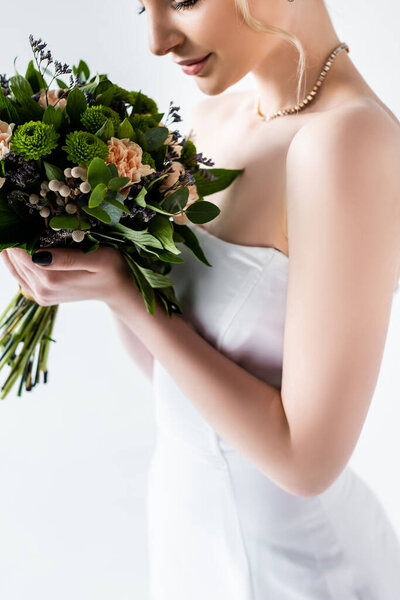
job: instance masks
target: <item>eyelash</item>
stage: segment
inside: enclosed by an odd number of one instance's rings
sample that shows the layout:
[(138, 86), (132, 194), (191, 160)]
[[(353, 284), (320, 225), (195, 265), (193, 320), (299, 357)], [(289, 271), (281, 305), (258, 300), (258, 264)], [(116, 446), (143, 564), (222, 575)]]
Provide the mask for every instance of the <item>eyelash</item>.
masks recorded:
[[(198, 1), (199, 0), (184, 0), (186, 1), (176, 3), (174, 7), (175, 10), (179, 10), (192, 8)], [(140, 7), (137, 12), (139, 15), (143, 13), (146, 9), (144, 7)]]

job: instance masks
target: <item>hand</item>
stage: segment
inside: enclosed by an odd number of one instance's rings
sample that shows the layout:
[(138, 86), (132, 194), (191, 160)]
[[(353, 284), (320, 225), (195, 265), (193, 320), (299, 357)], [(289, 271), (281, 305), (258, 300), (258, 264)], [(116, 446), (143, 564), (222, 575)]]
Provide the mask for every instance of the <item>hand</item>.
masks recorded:
[(74, 301), (94, 299), (114, 304), (118, 303), (119, 296), (129, 289), (129, 294), (136, 293), (140, 296), (134, 282), (128, 266), (121, 253), (115, 248), (104, 246), (85, 254), (82, 250), (76, 249), (54, 248), (41, 249), (37, 252), (46, 250), (52, 253), (52, 262), (48, 265), (39, 265), (34, 263), (31, 256), (24, 249), (16, 248), (10, 248), (2, 251), (1, 255), (12, 275), (18, 280), (21, 287), (27, 293), (41, 306), (47, 306)]

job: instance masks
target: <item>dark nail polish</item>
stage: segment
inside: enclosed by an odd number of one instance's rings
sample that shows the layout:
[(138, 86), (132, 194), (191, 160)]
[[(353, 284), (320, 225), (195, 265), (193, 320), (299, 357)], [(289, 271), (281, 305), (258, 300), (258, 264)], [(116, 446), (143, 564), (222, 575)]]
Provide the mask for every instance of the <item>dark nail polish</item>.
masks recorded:
[(52, 255), (50, 252), (46, 251), (39, 251), (41, 252), (37, 252), (32, 255), (32, 262), (39, 265), (49, 265), (52, 261)]

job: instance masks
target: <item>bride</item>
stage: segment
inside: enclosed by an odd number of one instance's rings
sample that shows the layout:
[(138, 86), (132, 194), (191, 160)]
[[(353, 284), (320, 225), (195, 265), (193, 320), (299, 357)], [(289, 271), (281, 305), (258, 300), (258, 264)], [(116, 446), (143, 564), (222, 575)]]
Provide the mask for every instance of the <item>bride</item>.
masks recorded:
[[(184, 264), (174, 265), (170, 275), (185, 313), (168, 318), (160, 306), (154, 316), (148, 314), (121, 256), (115, 249), (101, 248), (93, 253), (51, 248), (51, 261), (34, 262), (23, 249), (3, 250), (2, 257), (23, 288), (41, 305), (92, 299), (102, 299), (113, 313), (126, 349), (154, 386), (157, 438), (149, 472), (147, 509), (151, 600), (329, 600), (397, 600), (400, 596), (400, 542), (382, 505), (367, 484), (348, 467), (372, 401), (383, 354), (394, 292), (400, 276), (400, 133), (399, 121), (367, 84), (349, 57), (350, 47), (338, 38), (323, 0), (141, 0), (140, 11), (146, 13), (151, 53), (172, 58), (206, 95), (192, 112), (191, 129), (196, 146), (219, 167), (246, 169), (231, 187), (212, 195), (221, 212), (207, 227), (188, 223), (198, 237), (212, 268), (197, 260), (183, 247)], [(255, 90), (221, 94), (250, 72), (255, 76)]]

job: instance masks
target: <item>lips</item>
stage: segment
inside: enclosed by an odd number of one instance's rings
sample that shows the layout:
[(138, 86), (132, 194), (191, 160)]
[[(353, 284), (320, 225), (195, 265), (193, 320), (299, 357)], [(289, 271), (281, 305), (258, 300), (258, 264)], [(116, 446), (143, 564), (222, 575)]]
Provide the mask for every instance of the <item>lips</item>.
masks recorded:
[(177, 61), (177, 65), (178, 64), (182, 66), (187, 66), (200, 62), (205, 59), (207, 55), (202, 55), (204, 56), (193, 59), (188, 59), (180, 61)]
[(191, 75), (195, 75), (199, 73), (201, 71), (211, 55), (211, 53), (210, 53), (200, 60), (189, 65), (181, 64), (182, 70), (183, 70), (185, 74)]

